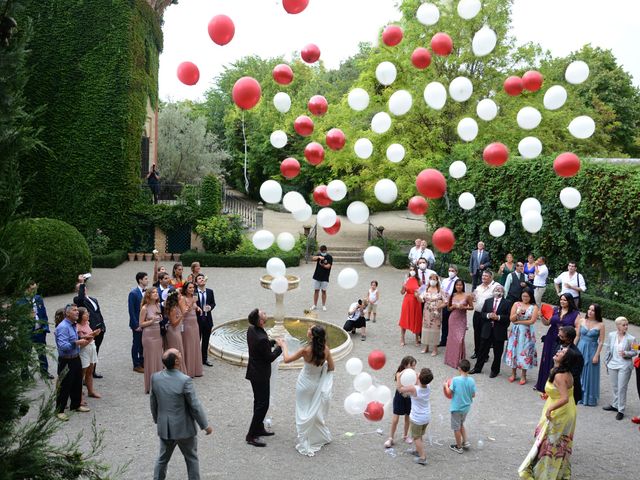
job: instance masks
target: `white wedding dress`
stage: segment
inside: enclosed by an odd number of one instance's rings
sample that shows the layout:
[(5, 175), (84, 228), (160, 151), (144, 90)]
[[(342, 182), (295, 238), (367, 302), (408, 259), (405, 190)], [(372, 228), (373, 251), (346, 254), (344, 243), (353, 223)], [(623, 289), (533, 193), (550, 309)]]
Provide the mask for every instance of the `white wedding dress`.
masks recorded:
[(333, 372), (328, 372), (326, 361), (323, 365), (318, 366), (305, 362), (303, 368), (298, 377), (296, 388), (296, 424), (298, 436), (296, 448), (303, 455), (312, 456), (326, 444), (332, 441), (330, 432), (326, 424), (333, 384)]

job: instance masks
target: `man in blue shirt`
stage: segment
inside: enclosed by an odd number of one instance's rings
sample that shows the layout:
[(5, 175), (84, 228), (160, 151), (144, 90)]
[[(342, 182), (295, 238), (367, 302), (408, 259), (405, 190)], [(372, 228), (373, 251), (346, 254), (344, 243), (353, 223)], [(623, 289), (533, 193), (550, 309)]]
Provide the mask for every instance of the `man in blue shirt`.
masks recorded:
[(90, 412), (89, 408), (81, 406), (82, 386), (82, 364), (79, 356), (80, 348), (85, 346), (93, 339), (79, 339), (76, 328), (79, 314), (76, 304), (68, 304), (65, 308), (65, 317), (56, 328), (55, 336), (58, 353), (58, 365), (59, 387), (56, 403), (57, 418), (63, 421), (68, 420), (68, 416), (64, 413), (69, 397), (71, 400), (70, 409), (80, 412)]

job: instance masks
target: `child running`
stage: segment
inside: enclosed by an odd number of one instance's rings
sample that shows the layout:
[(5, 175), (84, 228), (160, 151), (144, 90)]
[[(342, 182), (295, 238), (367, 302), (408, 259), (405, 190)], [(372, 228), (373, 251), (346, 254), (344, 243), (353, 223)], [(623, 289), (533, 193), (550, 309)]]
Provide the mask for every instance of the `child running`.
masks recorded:
[(470, 367), (470, 362), (466, 359), (461, 359), (458, 364), (459, 376), (452, 378), (450, 387), (445, 380), (444, 387), (445, 393), (452, 398), (450, 407), (451, 417), (451, 427), (454, 433), (456, 443), (450, 445), (450, 449), (456, 453), (461, 454), (470, 447), (470, 442), (468, 442), (464, 423), (476, 393), (476, 385), (474, 380), (468, 374)]
[(409, 425), (410, 427), (411, 398), (406, 394), (400, 392), (401, 387), (400, 378), (403, 371), (407, 368), (415, 369), (416, 363), (416, 359), (411, 356), (405, 356), (402, 360), (395, 374), (396, 391), (393, 400), (393, 414), (390, 432), (390, 436), (384, 444), (384, 448), (391, 448), (394, 444), (394, 439), (400, 416), (405, 416), (404, 421), (403, 438), (408, 445), (413, 442), (412, 437), (408, 435)]
[(378, 280), (373, 280), (370, 284), (370, 288), (368, 292), (367, 321), (372, 320), (375, 324), (378, 302), (379, 304), (380, 294), (378, 288)]
[(431, 419), (430, 396), (430, 389), (429, 384), (433, 379), (433, 375), (430, 369), (426, 368), (422, 368), (417, 380), (416, 385), (404, 386), (399, 389), (403, 393), (407, 393), (411, 395), (411, 411), (410, 415), (411, 431), (411, 435), (415, 444), (415, 455), (418, 457), (414, 459), (415, 463), (422, 465), (427, 465), (426, 455), (423, 438), (425, 432)]

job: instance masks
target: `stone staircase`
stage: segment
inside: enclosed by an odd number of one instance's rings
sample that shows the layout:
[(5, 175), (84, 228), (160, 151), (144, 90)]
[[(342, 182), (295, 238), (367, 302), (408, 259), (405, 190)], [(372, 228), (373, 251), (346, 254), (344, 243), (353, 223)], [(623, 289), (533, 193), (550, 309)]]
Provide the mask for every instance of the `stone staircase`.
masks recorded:
[(343, 246), (335, 246), (327, 243), (327, 248), (328, 252), (333, 258), (334, 263), (347, 264), (358, 264), (363, 262), (362, 256), (365, 247)]

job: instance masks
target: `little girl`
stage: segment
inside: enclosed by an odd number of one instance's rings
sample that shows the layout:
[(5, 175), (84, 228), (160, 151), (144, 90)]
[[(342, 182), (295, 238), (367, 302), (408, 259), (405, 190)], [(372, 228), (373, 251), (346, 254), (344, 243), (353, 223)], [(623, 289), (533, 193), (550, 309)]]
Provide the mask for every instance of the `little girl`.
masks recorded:
[(401, 416), (405, 416), (403, 432), (403, 438), (407, 444), (411, 444), (413, 440), (408, 434), (410, 422), (409, 416), (411, 411), (411, 400), (410, 396), (400, 393), (399, 389), (401, 388), (400, 378), (403, 371), (407, 368), (415, 369), (416, 363), (416, 359), (411, 356), (405, 356), (402, 360), (395, 374), (396, 391), (393, 401), (393, 413), (390, 434), (390, 436), (384, 444), (384, 448), (389, 448), (394, 445), (394, 436)]
[(370, 284), (370, 288), (368, 292), (367, 321), (372, 320), (375, 324), (376, 320), (377, 307), (380, 297), (378, 289), (378, 284), (377, 280), (373, 280)]

